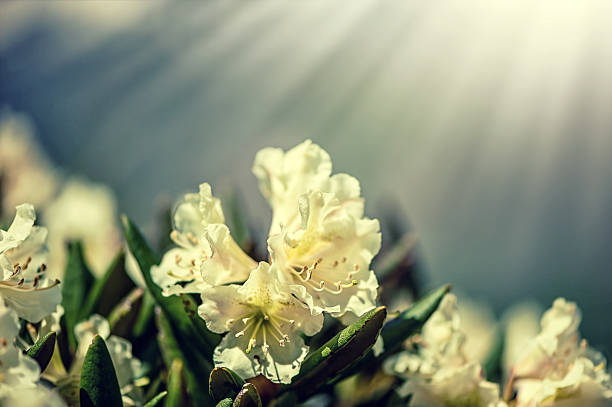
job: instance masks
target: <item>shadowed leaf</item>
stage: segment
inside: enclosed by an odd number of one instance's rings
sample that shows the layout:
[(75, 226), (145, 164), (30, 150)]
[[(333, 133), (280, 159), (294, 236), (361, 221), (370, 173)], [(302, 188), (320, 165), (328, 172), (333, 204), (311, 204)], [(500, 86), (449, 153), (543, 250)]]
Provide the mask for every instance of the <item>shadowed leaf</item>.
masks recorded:
[(54, 350), (56, 341), (56, 332), (51, 332), (46, 335), (38, 340), (32, 347), (27, 350), (26, 354), (36, 360), (40, 367), (40, 371), (43, 372), (49, 363), (53, 355)]

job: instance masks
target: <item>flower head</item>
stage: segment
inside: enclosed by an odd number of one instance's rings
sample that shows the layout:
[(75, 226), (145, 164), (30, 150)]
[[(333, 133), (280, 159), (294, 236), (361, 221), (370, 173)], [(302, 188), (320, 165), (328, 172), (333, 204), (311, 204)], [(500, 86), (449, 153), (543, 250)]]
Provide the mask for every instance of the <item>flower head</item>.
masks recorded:
[(307, 303), (313, 313), (328, 312), (340, 317), (348, 312), (357, 317), (375, 306), (378, 284), (376, 277), (369, 267), (373, 257), (379, 252), (381, 241), (378, 220), (364, 218), (364, 206), (358, 180), (346, 174), (331, 175), (331, 161), (329, 155), (318, 146), (308, 140), (285, 153), (279, 149), (264, 149), (257, 154), (253, 171), (258, 178), (261, 191), (268, 200), (273, 210), (273, 217), (268, 243), (272, 262), (278, 265), (281, 275), (299, 297)]
[(534, 407), (548, 405), (576, 406), (605, 404), (612, 402), (612, 387), (604, 358), (597, 352), (589, 348), (586, 341), (580, 338), (578, 329), (581, 319), (580, 311), (575, 303), (559, 298), (553, 302), (553, 307), (544, 313), (541, 320), (541, 331), (533, 340), (519, 361), (513, 368), (514, 385), (517, 390), (517, 407)]
[(398, 391), (403, 396), (411, 395), (410, 407), (469, 407), (473, 406), (484, 407), (501, 407), (506, 405), (500, 400), (498, 386), (484, 379), (482, 369), (478, 362), (467, 357), (465, 350), (466, 337), (460, 327), (459, 315), (456, 308), (456, 297), (448, 293), (443, 299), (438, 309), (425, 324), (418, 342), (418, 352), (405, 351), (389, 359), (385, 364), (385, 368), (388, 372), (408, 379)]
[(34, 387), (35, 383), (38, 379), (40, 374), (40, 370), (37, 363), (32, 359), (26, 356), (14, 343), (20, 327), (17, 315), (13, 310), (0, 301), (0, 397), (13, 387), (25, 388), (26, 387)]
[(24, 204), (17, 207), (15, 218), (7, 231), (0, 230), (0, 301), (5, 303), (16, 311), (18, 316), (32, 322), (37, 322), (55, 311), (57, 306), (61, 301), (61, 292), (57, 280), (53, 281), (47, 278), (46, 263), (47, 250), (45, 244), (47, 233), (45, 228), (34, 226), (36, 217), (33, 205)]
[(160, 265), (151, 269), (152, 278), (162, 289), (165, 296), (182, 293), (200, 293), (209, 286), (244, 281), (252, 269), (256, 266), (256, 262), (243, 252), (231, 236), (227, 227), (219, 199), (212, 196), (210, 184), (202, 183), (198, 194), (186, 194), (176, 206), (173, 215), (173, 230), (170, 237), (178, 247), (169, 250), (164, 256)]
[(222, 333), (229, 331), (215, 351), (214, 358), (216, 365), (229, 367), (244, 377), (251, 377), (262, 374), (274, 382), (289, 383), (291, 378), (299, 371), (300, 364), (306, 355), (308, 348), (299, 334), (313, 335), (321, 329), (323, 319), (322, 315), (312, 316), (306, 306), (292, 295), (280, 282), (276, 268), (262, 261), (257, 268), (252, 271), (244, 284), (212, 287), (205, 290), (202, 297), (203, 301), (199, 308), (199, 313), (213, 332)]

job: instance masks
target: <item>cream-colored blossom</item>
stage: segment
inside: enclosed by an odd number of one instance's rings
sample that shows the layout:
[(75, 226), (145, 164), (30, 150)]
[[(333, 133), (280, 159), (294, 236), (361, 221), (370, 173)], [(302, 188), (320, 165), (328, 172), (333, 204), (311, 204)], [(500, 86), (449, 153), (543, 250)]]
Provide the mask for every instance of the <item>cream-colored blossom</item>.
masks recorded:
[(55, 192), (59, 183), (59, 176), (34, 138), (31, 124), (25, 116), (9, 112), (5, 112), (0, 119), (0, 216), (4, 214), (22, 202), (29, 202), (38, 207), (42, 206), (49, 201)]
[(50, 268), (55, 269), (58, 277), (62, 277), (67, 260), (65, 244), (70, 240), (80, 240), (83, 244), (85, 258), (93, 273), (98, 276), (103, 274), (120, 248), (120, 236), (117, 224), (117, 213), (114, 195), (108, 187), (77, 178), (71, 178), (64, 184), (57, 198), (48, 205), (43, 214), (44, 222), (49, 227), (49, 245), (51, 252), (49, 262)]
[(597, 352), (589, 348), (585, 340), (581, 340), (578, 329), (581, 319), (581, 313), (575, 303), (560, 298), (555, 300), (552, 307), (542, 315), (540, 333), (535, 337), (517, 364), (513, 367), (511, 375), (517, 394), (517, 407), (562, 406), (572, 407), (585, 406), (603, 406), (612, 404), (612, 387), (604, 358)]
[(243, 285), (231, 285), (212, 287), (205, 290), (202, 296), (203, 301), (198, 311), (211, 331), (219, 333), (228, 332), (215, 350), (214, 357), (215, 365), (229, 367), (243, 377), (251, 377), (261, 374), (276, 383), (289, 383), (294, 375), (298, 373), (300, 365), (307, 353), (308, 348), (299, 334), (314, 335), (322, 328), (323, 315), (312, 316), (307, 307), (293, 296), (281, 283), (275, 266), (261, 261)]
[(61, 301), (61, 293), (58, 281), (53, 281), (47, 278), (47, 269), (46, 265), (47, 249), (45, 245), (47, 230), (42, 227), (34, 226), (36, 216), (33, 205), (23, 204), (16, 207), (16, 216), (7, 231), (0, 230), (0, 301), (5, 303), (16, 311), (18, 316), (32, 322), (37, 322), (55, 311), (57, 306)]
[(0, 397), (13, 387), (23, 388), (30, 387), (34, 387), (40, 375), (40, 370), (38, 364), (32, 359), (26, 356), (15, 344), (15, 340), (20, 328), (18, 317), (16, 312), (12, 309), (6, 306), (3, 301), (0, 301)]
[(460, 319), (456, 307), (456, 297), (448, 293), (443, 299), (438, 309), (424, 325), (418, 343), (418, 351), (404, 351), (387, 360), (384, 367), (387, 372), (407, 379), (397, 392), (402, 396), (411, 395), (409, 406), (414, 407), (500, 407), (507, 405), (500, 398), (498, 385), (485, 380), (479, 361), (469, 359), (464, 350), (466, 339), (460, 325)]
[(376, 277), (369, 267), (373, 257), (379, 252), (381, 241), (378, 220), (364, 218), (364, 202), (360, 195), (359, 181), (346, 174), (331, 175), (332, 167), (330, 157), (323, 149), (308, 140), (285, 153), (279, 149), (270, 148), (262, 150), (256, 155), (253, 171), (258, 178), (261, 191), (268, 200), (273, 210), (273, 218), (268, 242), (271, 261), (277, 265), (284, 280), (300, 298), (308, 304), (313, 313), (329, 312), (338, 317), (348, 313), (352, 315), (347, 321), (375, 307), (378, 284)]
[(135, 384), (136, 379), (142, 376), (143, 368), (141, 361), (132, 356), (132, 345), (128, 340), (111, 334), (108, 321), (100, 315), (94, 314), (87, 320), (76, 325), (74, 329), (78, 344), (76, 355), (76, 361), (73, 363), (72, 374), (78, 374), (89, 347), (94, 337), (98, 335), (104, 339), (108, 350), (111, 357), (121, 392), (123, 396), (125, 405), (133, 405), (135, 401), (142, 401), (142, 394), (139, 389)]
[(186, 194), (176, 206), (173, 213), (173, 230), (170, 237), (178, 247), (169, 250), (164, 256), (159, 266), (152, 267), (151, 272), (153, 280), (161, 287), (165, 296), (182, 293), (201, 293), (206, 287), (246, 280), (251, 270), (258, 264), (244, 253), (231, 236), (225, 220), (219, 199), (214, 197), (209, 184), (203, 182), (198, 193)]

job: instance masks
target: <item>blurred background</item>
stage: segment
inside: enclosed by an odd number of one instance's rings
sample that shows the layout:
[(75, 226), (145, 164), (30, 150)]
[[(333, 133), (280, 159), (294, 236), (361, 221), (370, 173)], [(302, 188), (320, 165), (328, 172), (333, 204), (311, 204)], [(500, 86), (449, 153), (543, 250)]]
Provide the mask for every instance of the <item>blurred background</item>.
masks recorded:
[[(609, 1), (445, 1), (259, 2), (1, 1), (0, 19), (0, 108), (4, 116), (16, 117), (53, 166), (109, 186), (117, 198), (116, 208), (151, 229), (160, 206), (207, 180), (217, 192), (238, 189), (258, 231), (266, 232), (271, 215), (250, 171), (256, 150), (268, 146), (290, 148), (308, 137), (331, 153), (335, 172), (347, 172), (360, 179), (368, 215), (383, 218), (390, 207), (407, 219), (418, 238), (427, 286), (449, 282), (468, 297), (488, 302), (498, 316), (513, 303), (531, 298), (547, 308), (558, 295), (578, 302), (584, 313), (583, 333), (595, 347), (612, 349), (612, 7)], [(6, 165), (13, 152), (6, 148), (0, 154)], [(47, 182), (34, 182), (36, 193), (43, 193)]]

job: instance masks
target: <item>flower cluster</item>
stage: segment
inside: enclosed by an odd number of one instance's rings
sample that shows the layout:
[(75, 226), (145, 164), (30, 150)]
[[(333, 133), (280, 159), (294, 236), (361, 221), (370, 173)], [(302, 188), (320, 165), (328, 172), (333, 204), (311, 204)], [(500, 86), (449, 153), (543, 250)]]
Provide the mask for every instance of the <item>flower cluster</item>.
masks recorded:
[(40, 322), (44, 318), (55, 312), (61, 301), (61, 294), (58, 282), (47, 279), (45, 262), (47, 253), (45, 245), (47, 232), (45, 228), (34, 226), (36, 215), (33, 207), (27, 203), (17, 207), (15, 217), (8, 230), (0, 230), (0, 266), (1, 270), (0, 291), (0, 405), (15, 405), (25, 403), (20, 405), (42, 405), (53, 406), (60, 406), (64, 404), (59, 397), (38, 383), (41, 371), (36, 361), (25, 355), (17, 345), (16, 339), (21, 326), (19, 318), (32, 322)]
[(511, 375), (517, 394), (517, 407), (526, 407), (562, 404), (564, 406), (604, 406), (612, 404), (612, 384), (602, 355), (588, 346), (585, 339), (581, 339), (578, 329), (581, 319), (581, 314), (576, 304), (559, 297), (541, 319), (541, 331), (531, 342), (517, 364), (513, 367)]
[(262, 149), (256, 156), (253, 171), (259, 182), (260, 190), (271, 206), (273, 213), (268, 240), (269, 262), (257, 262), (244, 252), (233, 239), (226, 224), (220, 201), (212, 195), (210, 184), (201, 184), (199, 194), (188, 194), (175, 206), (171, 237), (177, 246), (166, 253), (160, 265), (150, 271), (165, 295), (196, 293), (203, 299), (198, 312), (212, 332), (228, 333), (215, 351), (215, 364), (229, 367), (247, 378), (261, 373), (274, 382), (288, 383), (297, 372), (308, 350), (299, 334), (313, 335), (321, 329), (324, 312), (348, 322), (376, 306), (378, 282), (369, 264), (380, 249), (381, 238), (378, 221), (364, 217), (364, 205), (358, 180), (346, 174), (333, 174), (330, 156), (317, 145), (307, 141), (286, 152), (273, 148)]
[(469, 360), (465, 351), (466, 335), (461, 329), (459, 316), (456, 306), (456, 297), (448, 293), (443, 299), (437, 311), (429, 318), (415, 344), (417, 351), (404, 351), (386, 361), (385, 369), (391, 374), (399, 375), (407, 380), (398, 391), (401, 396), (411, 395), (410, 407), (457, 406), (503, 407), (507, 405), (500, 398), (498, 385), (485, 380), (482, 368), (477, 360)]

